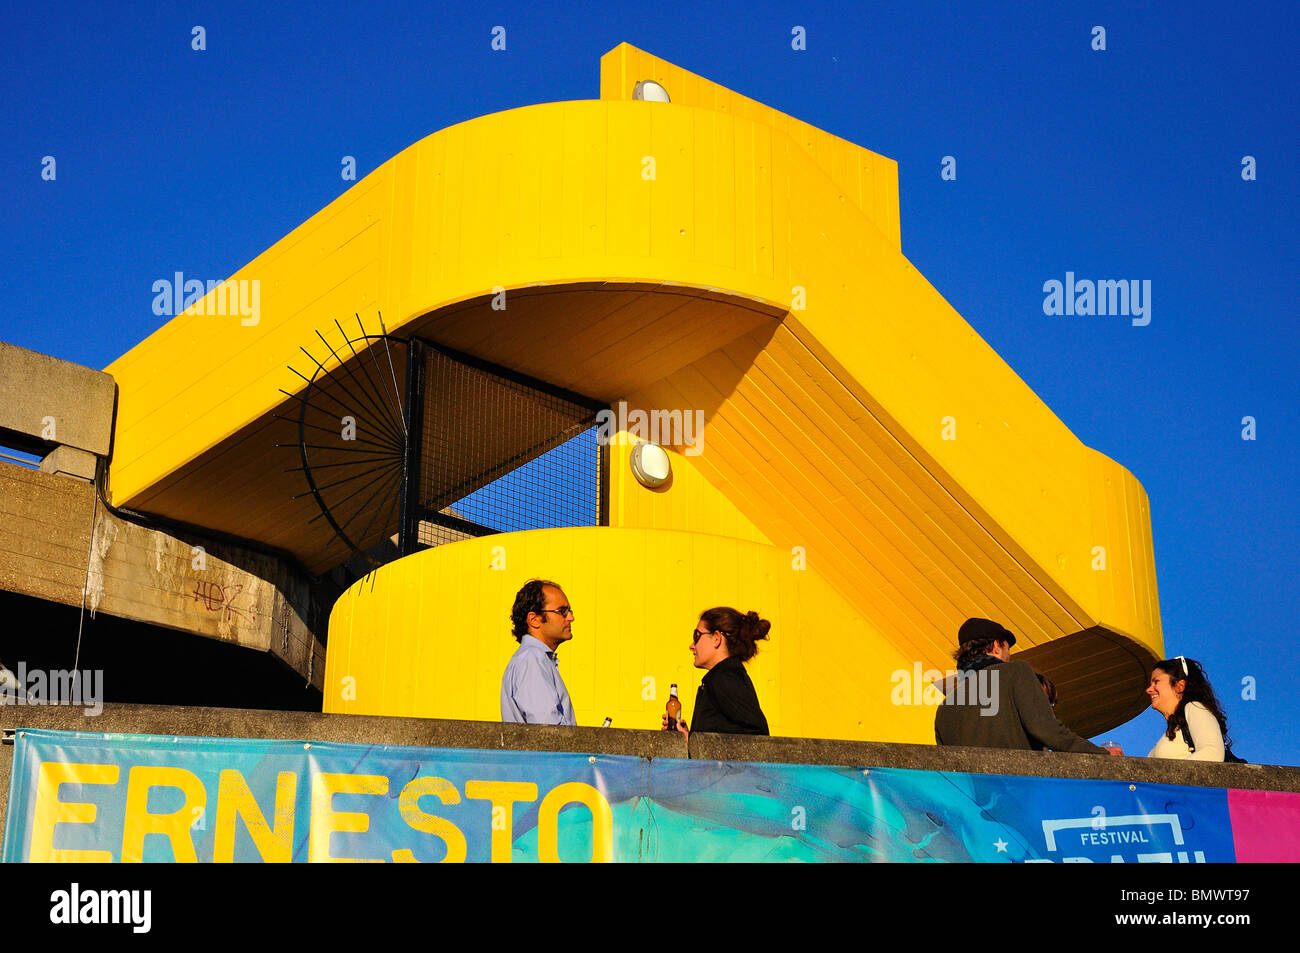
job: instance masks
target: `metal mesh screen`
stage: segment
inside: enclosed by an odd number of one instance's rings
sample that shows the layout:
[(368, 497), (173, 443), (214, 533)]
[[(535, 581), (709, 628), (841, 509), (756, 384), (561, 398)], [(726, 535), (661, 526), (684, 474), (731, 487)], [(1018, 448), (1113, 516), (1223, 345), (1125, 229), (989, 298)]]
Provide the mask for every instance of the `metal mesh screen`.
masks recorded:
[(549, 527), (599, 525), (603, 486), (594, 404), (582, 403), (527, 380), (475, 366), (430, 347), (424, 355), (422, 417), (416, 514), (419, 519), (418, 542), (422, 545), (437, 545), (474, 535)]

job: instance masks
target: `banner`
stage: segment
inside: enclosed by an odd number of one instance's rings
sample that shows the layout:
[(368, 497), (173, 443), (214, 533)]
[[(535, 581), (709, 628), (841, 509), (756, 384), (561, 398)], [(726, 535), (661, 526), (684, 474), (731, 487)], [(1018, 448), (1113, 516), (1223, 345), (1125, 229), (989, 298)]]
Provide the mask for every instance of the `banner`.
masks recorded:
[(1257, 859), (1300, 860), (1300, 795), (1120, 782), (811, 765), (716, 762), (586, 754), (61, 732), (20, 729), (17, 734), (2, 861), (115, 861), (286, 862), (588, 861), (1217, 862)]

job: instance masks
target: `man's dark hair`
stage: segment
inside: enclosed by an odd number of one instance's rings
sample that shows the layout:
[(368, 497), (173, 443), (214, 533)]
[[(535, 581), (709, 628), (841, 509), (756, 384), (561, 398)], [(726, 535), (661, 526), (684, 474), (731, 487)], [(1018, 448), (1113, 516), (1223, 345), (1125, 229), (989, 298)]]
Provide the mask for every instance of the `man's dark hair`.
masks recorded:
[(981, 638), (961, 643), (958, 648), (953, 654), (958, 670), (966, 670), (975, 662), (987, 655), (994, 644), (999, 639), (989, 638)]
[(530, 580), (517, 592), (511, 613), (512, 633), (517, 642), (521, 642), (523, 637), (529, 634), (527, 619), (529, 613), (540, 613), (545, 606), (544, 586), (550, 586), (558, 589), (562, 588), (552, 581), (534, 578)]
[(1054, 707), (1057, 703), (1058, 699), (1057, 689), (1053, 681), (1047, 676), (1041, 673), (1037, 673), (1037, 678), (1045, 693), (1050, 705)]

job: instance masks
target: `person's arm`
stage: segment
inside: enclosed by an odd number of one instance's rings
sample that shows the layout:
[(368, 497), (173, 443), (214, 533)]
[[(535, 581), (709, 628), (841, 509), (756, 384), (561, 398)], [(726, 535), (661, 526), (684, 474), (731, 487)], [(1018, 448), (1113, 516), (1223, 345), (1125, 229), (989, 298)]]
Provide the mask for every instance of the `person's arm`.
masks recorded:
[(551, 672), (546, 669), (549, 660), (539, 654), (530, 654), (523, 657), (513, 675), (510, 691), (511, 697), (523, 716), (524, 723), (557, 725), (563, 723), (563, 713), (560, 709), (560, 700)]
[(709, 688), (712, 699), (720, 714), (740, 727), (737, 732), (764, 735), (768, 733), (767, 723), (750, 682), (742, 670), (718, 671), (717, 677), (710, 679)]
[(1198, 702), (1193, 702), (1185, 707), (1184, 712), (1192, 742), (1196, 749), (1188, 755), (1188, 760), (1222, 762), (1225, 758), (1225, 748), (1222, 733), (1217, 720), (1207, 708)]
[(1081, 753), (1108, 754), (1107, 749), (1098, 746), (1077, 735), (1057, 719), (1033, 671), (1027, 663), (1012, 662), (998, 667), (999, 676), (1012, 679), (1012, 696), (1027, 736), (1053, 751), (1067, 751)]

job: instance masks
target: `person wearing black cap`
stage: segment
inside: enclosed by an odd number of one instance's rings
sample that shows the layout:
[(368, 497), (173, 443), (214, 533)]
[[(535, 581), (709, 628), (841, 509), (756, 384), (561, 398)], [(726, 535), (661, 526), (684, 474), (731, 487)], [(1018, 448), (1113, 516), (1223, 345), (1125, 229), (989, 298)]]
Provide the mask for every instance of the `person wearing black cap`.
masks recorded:
[(995, 621), (971, 617), (960, 627), (955, 658), (959, 672), (938, 686), (946, 696), (935, 715), (936, 744), (1032, 750), (1046, 748), (1053, 750), (1100, 754), (1120, 754), (1119, 750), (1099, 747), (1074, 733), (1056, 718), (1033, 669), (1026, 662), (1010, 660), (1010, 649), (1017, 637)]

